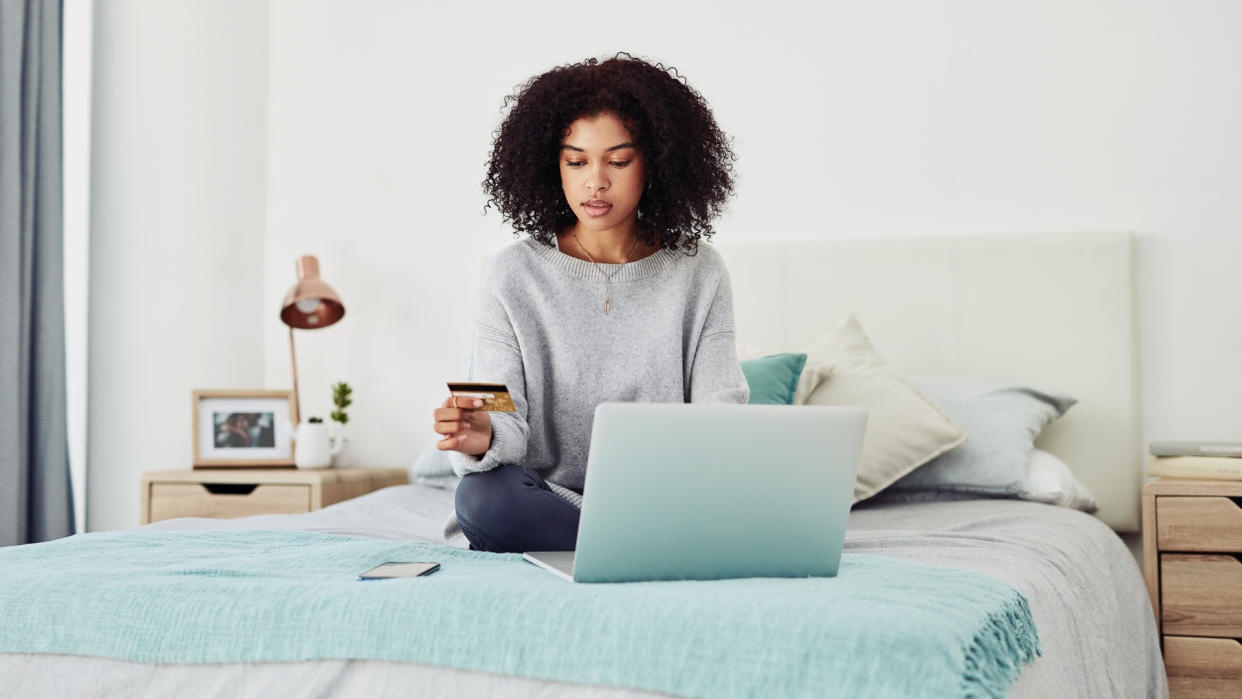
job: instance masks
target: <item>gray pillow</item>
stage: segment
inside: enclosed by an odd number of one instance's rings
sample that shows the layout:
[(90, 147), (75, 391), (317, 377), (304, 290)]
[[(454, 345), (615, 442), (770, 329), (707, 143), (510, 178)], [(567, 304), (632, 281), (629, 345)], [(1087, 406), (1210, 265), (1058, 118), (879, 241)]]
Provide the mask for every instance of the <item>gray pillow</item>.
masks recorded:
[(963, 377), (940, 377), (916, 376), (908, 378), (916, 389), (947, 413), (968, 435), (967, 441), (943, 454), (898, 480), (890, 488), (896, 491), (932, 490), (1021, 497), (1027, 492), (1027, 469), (1034, 450), (1034, 443), (1044, 427), (1065, 414), (1077, 400), (1063, 394)]
[(441, 478), (455, 475), (451, 464), (447, 456), (448, 452), (439, 449), (435, 446), (439, 438), (432, 438), (411, 468), (411, 474), (416, 477), (431, 478)]
[(890, 488), (883, 491), (866, 501), (855, 505), (855, 507), (878, 505), (905, 504), (916, 504), (936, 502), (953, 502), (982, 499), (984, 500), (993, 499), (997, 496), (966, 492), (959, 492), (947, 490), (895, 490)]

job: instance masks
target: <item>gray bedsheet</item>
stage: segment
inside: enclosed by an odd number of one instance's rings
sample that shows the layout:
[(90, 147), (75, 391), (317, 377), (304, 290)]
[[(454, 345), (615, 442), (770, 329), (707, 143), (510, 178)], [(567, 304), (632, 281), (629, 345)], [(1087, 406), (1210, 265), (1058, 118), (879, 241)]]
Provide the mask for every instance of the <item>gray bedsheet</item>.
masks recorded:
[(1139, 566), (1122, 540), (1107, 526), (1090, 515), (1060, 507), (1016, 500), (968, 500), (962, 501), (859, 507), (851, 516), (845, 551), (890, 555), (932, 564), (974, 570), (1011, 584), (1027, 597), (1043, 645), (1043, 655), (1023, 671), (1012, 695), (1026, 697), (1164, 697), (1168, 692), (1156, 625)]
[[(1090, 515), (1054, 506), (1010, 500), (970, 500), (966, 501), (860, 506), (850, 516), (846, 552), (881, 554), (978, 571), (1011, 584), (1027, 597), (1042, 641), (1044, 655), (1025, 669), (1012, 693), (1019, 697), (1165, 697), (1167, 688), (1154, 621), (1139, 568), (1119, 536)], [(654, 696), (646, 692), (548, 682), (427, 666), (361, 660), (311, 661), (295, 664), (153, 665), (108, 659), (47, 655), (0, 654), (0, 684), (23, 696), (306, 696), (399, 696), (626, 697)], [(147, 525), (150, 529), (273, 528), (440, 542), (443, 522), (452, 506), (452, 491), (415, 485), (389, 488), (309, 514), (260, 516), (233, 520), (179, 519)]]

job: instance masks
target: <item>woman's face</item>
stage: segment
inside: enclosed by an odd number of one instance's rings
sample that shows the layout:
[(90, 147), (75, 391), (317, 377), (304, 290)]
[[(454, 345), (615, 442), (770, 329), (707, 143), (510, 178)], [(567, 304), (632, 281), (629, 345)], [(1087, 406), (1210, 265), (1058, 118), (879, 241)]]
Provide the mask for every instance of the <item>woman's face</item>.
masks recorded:
[(560, 171), (563, 191), (581, 226), (596, 231), (607, 231), (622, 226), (632, 226), (636, 219), (638, 204), (645, 186), (644, 161), (629, 131), (616, 115), (607, 113), (574, 121), (562, 141), (560, 152)]

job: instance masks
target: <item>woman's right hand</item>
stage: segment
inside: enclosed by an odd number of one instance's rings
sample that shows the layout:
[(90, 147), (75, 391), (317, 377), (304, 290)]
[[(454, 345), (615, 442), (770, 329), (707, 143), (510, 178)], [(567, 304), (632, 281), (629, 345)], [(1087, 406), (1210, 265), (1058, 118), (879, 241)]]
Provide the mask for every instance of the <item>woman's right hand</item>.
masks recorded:
[[(456, 451), (475, 456), (484, 454), (491, 446), (491, 427), (490, 412), (472, 409), (483, 404), (479, 399), (458, 399), (450, 395), (442, 405), (433, 412), (435, 432), (447, 437), (436, 444), (438, 449)], [(472, 406), (457, 407), (453, 400), (458, 400), (463, 404), (470, 402)]]

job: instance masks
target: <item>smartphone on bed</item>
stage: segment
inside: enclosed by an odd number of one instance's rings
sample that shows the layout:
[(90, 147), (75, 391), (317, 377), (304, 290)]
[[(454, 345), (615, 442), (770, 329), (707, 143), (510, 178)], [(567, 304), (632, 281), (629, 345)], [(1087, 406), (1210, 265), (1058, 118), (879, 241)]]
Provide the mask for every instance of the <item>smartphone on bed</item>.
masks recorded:
[(374, 580), (409, 577), (417, 577), (431, 574), (440, 568), (440, 564), (432, 562), (387, 562), (359, 575), (359, 580)]

